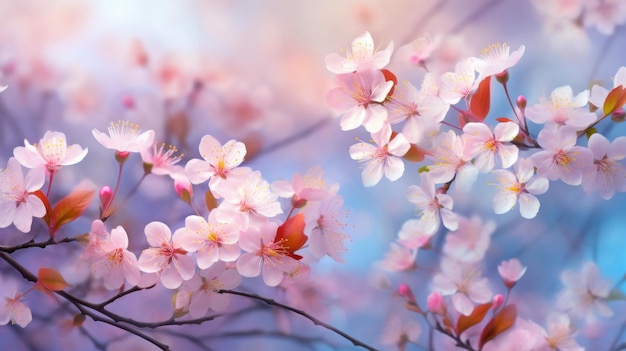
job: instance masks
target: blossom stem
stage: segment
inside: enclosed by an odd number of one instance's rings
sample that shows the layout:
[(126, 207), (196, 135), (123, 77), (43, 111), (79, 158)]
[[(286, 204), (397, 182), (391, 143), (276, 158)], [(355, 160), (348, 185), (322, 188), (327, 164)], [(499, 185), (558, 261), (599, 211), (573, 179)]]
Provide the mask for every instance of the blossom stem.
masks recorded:
[(51, 187), (54, 177), (54, 172), (50, 172), (49, 177), (48, 187), (46, 193), (46, 198), (49, 198), (49, 194), (51, 189)]
[(117, 179), (115, 187), (111, 198), (109, 202), (108, 202), (103, 210), (101, 219), (103, 222), (106, 221), (111, 214), (112, 209), (112, 205), (118, 192), (121, 180), (124, 162), (119, 162), (119, 167)]

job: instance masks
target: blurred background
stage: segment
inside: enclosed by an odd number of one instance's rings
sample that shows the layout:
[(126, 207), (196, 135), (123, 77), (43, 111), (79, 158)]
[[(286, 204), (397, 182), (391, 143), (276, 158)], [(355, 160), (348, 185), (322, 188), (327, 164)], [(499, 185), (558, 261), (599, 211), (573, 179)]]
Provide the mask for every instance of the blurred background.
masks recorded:
[[(407, 165), (405, 176), (394, 184), (384, 179), (374, 189), (362, 187), (359, 164), (349, 158), (348, 149), (357, 138), (370, 139), (364, 130), (341, 132), (338, 115), (326, 106), (326, 92), (333, 87), (333, 74), (325, 70), (324, 57), (331, 52), (343, 53), (354, 38), (367, 29), (381, 49), (392, 41), (397, 49), (424, 35), (443, 39), (437, 54), (440, 72), (454, 71), (454, 64), (494, 43), (508, 43), (513, 50), (524, 44), (527, 49), (519, 64), (510, 70), (509, 88), (513, 96), (525, 95), (531, 105), (561, 85), (572, 85), (575, 94), (598, 82), (611, 88), (613, 74), (626, 63), (623, 53), (626, 35), (620, 23), (609, 30), (586, 18), (574, 1), (486, 0), (299, 1), (207, 0), (154, 1), (0, 0), (0, 84), (10, 87), (0, 94), (0, 164), (5, 165), (14, 147), (38, 141), (48, 129), (65, 132), (69, 143), (89, 148), (87, 158), (78, 165), (63, 168), (54, 184), (59, 197), (84, 178), (100, 186), (114, 183), (117, 168), (111, 151), (103, 149), (92, 136), (92, 129), (105, 130), (111, 121), (129, 120), (156, 132), (156, 141), (175, 145), (187, 160), (198, 156), (198, 141), (207, 133), (224, 142), (232, 138), (246, 142), (248, 149), (247, 166), (260, 170), (266, 180), (291, 179), (293, 174), (321, 164), (328, 183), (339, 183), (348, 213), (346, 233), (351, 237), (343, 265), (327, 259), (313, 267), (311, 294), (332, 301), (321, 314), (329, 323), (377, 347), (385, 348), (382, 332), (399, 304), (385, 285), (409, 284), (424, 305), (439, 257), (431, 251), (418, 254), (418, 270), (408, 273), (382, 273), (379, 264), (404, 221), (415, 217), (415, 210), (404, 196), (406, 186), (417, 183), (420, 164)], [(484, 274), (492, 279), (492, 288), (502, 290), (496, 268), (500, 261), (517, 256), (529, 269), (511, 298), (520, 303), (520, 315), (542, 324), (562, 286), (559, 276), (564, 269), (580, 270), (583, 261), (594, 260), (604, 276), (617, 284), (626, 270), (626, 222), (624, 193), (608, 201), (555, 181), (540, 199), (542, 205), (538, 218), (524, 221), (516, 210), (500, 217), (493, 214), (491, 198), (495, 190), (487, 185), (487, 177), (480, 177), (470, 193), (453, 192), (456, 212), (468, 216), (477, 215), (498, 225), (484, 263)], [(345, 340), (303, 319), (266, 308), (230, 323), (218, 322), (154, 333), (178, 350), (244, 349), (254, 344), (259, 350), (353, 349)], [(0, 339), (7, 350), (65, 350), (69, 349), (152, 350), (151, 344), (87, 320), (84, 331), (59, 332), (54, 311), (70, 319), (66, 309), (37, 291), (26, 299), (38, 321), (24, 329), (14, 326), (0, 326)], [(122, 224), (131, 235), (131, 249), (138, 254), (145, 245), (142, 227), (156, 219), (178, 229), (190, 211), (174, 194), (170, 179), (149, 176), (129, 204), (132, 210), (112, 219), (109, 227)], [(60, 269), (68, 279), (83, 280), (76, 247), (19, 253), (18, 258), (33, 270), (46, 265)], [(168, 292), (156, 289), (140, 302), (132, 297), (114, 308), (146, 319), (171, 316)], [(626, 339), (619, 327), (624, 320), (619, 313), (580, 334), (590, 338), (580, 343), (592, 350), (603, 350)], [(394, 55), (389, 67), (401, 81), (408, 80), (418, 87), (425, 72), (400, 55)], [(493, 106), (488, 121), (511, 114), (500, 86), (492, 85)], [(143, 173), (138, 155), (132, 155), (121, 190), (129, 190)], [(6, 246), (27, 241), (27, 235), (10, 228), (0, 229), (0, 243)], [(61, 235), (70, 236), (89, 231), (90, 219), (86, 218), (66, 227)], [(282, 300), (283, 296), (251, 279), (243, 284), (262, 294)], [(626, 133), (622, 125), (600, 127), (610, 139)], [(418, 316), (414, 318), (423, 325), (419, 345), (409, 345), (409, 349), (422, 350), (429, 332)], [(97, 204), (93, 204), (90, 218), (97, 217)], [(2, 274), (13, 275), (6, 266), (0, 265)], [(180, 334), (194, 334), (196, 343)], [(233, 299), (243, 305), (251, 301)], [(452, 112), (447, 120), (457, 121)]]

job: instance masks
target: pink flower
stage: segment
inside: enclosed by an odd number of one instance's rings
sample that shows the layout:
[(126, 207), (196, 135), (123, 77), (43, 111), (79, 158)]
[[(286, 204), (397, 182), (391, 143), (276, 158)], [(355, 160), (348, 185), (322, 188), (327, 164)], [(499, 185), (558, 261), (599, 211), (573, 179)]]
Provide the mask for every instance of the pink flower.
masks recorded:
[(460, 189), (467, 191), (474, 182), (478, 173), (478, 169), (470, 162), (471, 160), (465, 152), (465, 147), (463, 139), (450, 130), (445, 133), (441, 133), (436, 139), (434, 143), (434, 148), (428, 156), (426, 157), (434, 161), (434, 164), (428, 166), (429, 173), (435, 183), (439, 184), (448, 182), (454, 178), (456, 186)]
[(128, 237), (126, 232), (123, 227), (119, 226), (111, 231), (110, 235), (100, 243), (98, 250), (94, 250), (95, 257), (91, 266), (91, 270), (95, 278), (103, 278), (105, 287), (110, 290), (119, 289), (126, 281), (132, 286), (137, 285), (140, 280), (140, 272), (135, 254), (127, 250), (128, 244)]
[(239, 256), (240, 250), (238, 243), (240, 226), (232, 216), (222, 209), (218, 208), (209, 213), (208, 222), (203, 218), (199, 216), (188, 216), (185, 220), (185, 227), (177, 230), (174, 235), (178, 239), (181, 246), (184, 250), (191, 252), (196, 252), (197, 265), (201, 269), (206, 269), (210, 267), (215, 263), (219, 261), (231, 262), (236, 260)]
[(617, 26), (623, 25), (626, 21), (626, 3), (619, 0), (585, 0), (585, 10), (583, 18), (583, 24), (586, 26), (595, 26), (598, 31), (603, 34), (608, 35), (612, 34)]
[(294, 174), (291, 182), (284, 180), (279, 180), (272, 183), (271, 188), (279, 197), (287, 198), (291, 198), (292, 206), (299, 208), (304, 206), (310, 201), (318, 201), (332, 195), (337, 189), (338, 185), (327, 186), (323, 176), (323, 171), (322, 167), (318, 166), (310, 169), (303, 175), (299, 173)]
[(415, 248), (409, 248), (401, 243), (392, 242), (383, 260), (379, 261), (382, 268), (390, 272), (412, 271), (416, 266), (415, 261), (419, 250)]
[(516, 257), (507, 261), (502, 261), (498, 267), (498, 271), (504, 282), (505, 286), (510, 290), (517, 282), (526, 272), (526, 267), (522, 266), (520, 262)]
[(550, 96), (550, 101), (543, 101), (539, 104), (532, 105), (526, 109), (526, 117), (533, 122), (540, 124), (546, 123), (561, 126), (569, 126), (577, 130), (582, 130), (598, 119), (595, 114), (590, 112), (585, 108), (588, 102), (589, 91), (585, 90), (574, 97), (571, 85), (555, 88)]
[(306, 224), (305, 228), (311, 230), (309, 237), (309, 249), (311, 254), (315, 257), (319, 259), (326, 255), (338, 262), (344, 262), (341, 256), (347, 250), (344, 243), (349, 237), (344, 233), (346, 225), (345, 220), (347, 216), (347, 212), (343, 207), (344, 201), (342, 196), (335, 194), (322, 201), (308, 204), (303, 210), (304, 215), (305, 213)]
[(474, 164), (480, 172), (486, 173), (492, 170), (495, 165), (494, 156), (499, 156), (503, 168), (508, 168), (516, 162), (519, 150), (516, 146), (509, 143), (519, 134), (519, 126), (511, 122), (498, 123), (495, 127), (493, 134), (487, 124), (470, 122), (463, 127), (464, 134), (463, 134), (465, 150), (469, 158), (473, 158)]
[(570, 319), (568, 315), (564, 313), (556, 313), (549, 316), (548, 321), (548, 329), (546, 334), (545, 332), (545, 339), (548, 346), (551, 350), (566, 351), (584, 351), (584, 349), (578, 344), (574, 338), (576, 334), (571, 325)]
[(440, 86), (439, 97), (447, 104), (453, 105), (466, 98), (475, 90), (479, 81), (476, 80), (476, 58), (469, 58), (459, 62), (455, 66), (455, 72), (446, 72), (440, 77), (441, 82)]
[(398, 57), (402, 60), (416, 66), (426, 66), (426, 64), (440, 45), (443, 39), (441, 35), (438, 35), (433, 38), (427, 34), (399, 48), (396, 53), (396, 60)]
[(435, 234), (439, 228), (441, 222), (443, 222), (444, 226), (450, 230), (456, 230), (458, 227), (458, 220), (456, 214), (452, 213), (453, 199), (449, 195), (436, 192), (434, 183), (431, 177), (427, 174), (421, 172), (420, 177), (420, 186), (411, 185), (407, 190), (407, 197), (410, 202), (416, 205), (417, 210), (420, 211), (420, 215), (419, 224), (423, 231), (428, 234)]
[(428, 295), (427, 300), (427, 307), (429, 311), (435, 314), (441, 315), (445, 315), (447, 307), (446, 306), (445, 301), (442, 295), (437, 291), (433, 291)]
[(162, 285), (169, 289), (175, 289), (179, 287), (183, 280), (189, 280), (195, 273), (195, 265), (192, 259), (182, 247), (181, 242), (180, 233), (172, 237), (170, 228), (163, 223), (154, 221), (146, 225), (145, 230), (145, 234), (148, 242), (152, 247), (142, 251), (137, 264), (140, 270), (147, 273), (159, 273)]
[(499, 183), (500, 192), (496, 194), (493, 200), (493, 204), (495, 213), (500, 214), (508, 212), (515, 206), (519, 199), (521, 216), (525, 218), (534, 218), (538, 212), (540, 204), (535, 195), (539, 195), (544, 193), (548, 190), (549, 182), (546, 178), (540, 177), (533, 177), (535, 172), (533, 161), (522, 158), (514, 165), (515, 174), (507, 170), (496, 170), (492, 172)]
[(128, 121), (120, 121), (116, 123), (111, 122), (108, 128), (108, 135), (101, 132), (96, 129), (93, 129), (92, 133), (96, 140), (106, 148), (115, 150), (119, 154), (124, 155), (135, 152), (140, 152), (152, 146), (155, 134), (153, 130), (151, 130), (141, 133), (139, 126)]
[[(595, 85), (591, 88), (591, 92), (589, 98), (589, 103), (601, 109), (602, 109), (607, 98), (609, 93), (609, 90), (599, 85)], [(626, 87), (626, 67), (622, 66), (618, 70), (613, 79), (613, 89), (619, 86)], [(620, 106), (616, 106), (619, 108)]]
[(325, 60), (327, 69), (336, 74), (341, 74), (354, 72), (358, 70), (376, 70), (384, 68), (389, 62), (393, 49), (393, 41), (388, 45), (386, 49), (379, 51), (375, 50), (374, 42), (369, 32), (366, 31), (352, 41), (351, 48), (351, 52), (344, 58), (335, 53), (327, 55)]
[(594, 320), (596, 313), (604, 317), (611, 317), (613, 312), (606, 303), (606, 301), (612, 289), (611, 282), (602, 278), (599, 270), (596, 264), (592, 262), (587, 262), (583, 265), (582, 272), (578, 273), (570, 270), (564, 271), (561, 275), (561, 281), (565, 285), (565, 289), (560, 293), (557, 299), (557, 303), (558, 307), (568, 312), (573, 316), (590, 320)]
[(519, 49), (511, 53), (508, 44), (501, 44), (497, 43), (488, 46), (486, 49), (482, 50), (482, 58), (476, 60), (475, 67), (476, 71), (479, 72), (479, 77), (476, 81), (481, 81), (488, 76), (497, 75), (505, 72), (510, 68), (516, 65), (519, 61), (525, 50), (525, 46), (521, 45)]
[(480, 272), (471, 265), (466, 263), (462, 264), (451, 259), (447, 258), (443, 258), (440, 265), (442, 271), (433, 277), (433, 286), (435, 290), (445, 296), (451, 295), (452, 304), (457, 311), (464, 315), (470, 315), (474, 308), (474, 303), (485, 303), (490, 301), (492, 297), (492, 293), (488, 286), (488, 282), (486, 278), (480, 276)]
[(386, 124), (377, 132), (372, 134), (372, 137), (377, 146), (362, 142), (351, 146), (349, 150), (351, 158), (363, 163), (362, 179), (364, 186), (369, 187), (376, 185), (382, 178), (383, 175), (392, 182), (400, 178), (404, 172), (404, 165), (402, 158), (410, 148), (410, 144), (402, 134), (397, 134), (392, 139), (392, 131), (390, 125)]
[(398, 241), (404, 246), (410, 249), (415, 249), (424, 247), (428, 245), (434, 233), (427, 233), (422, 227), (419, 220), (411, 219), (404, 222), (398, 234)]
[(572, 185), (581, 185), (583, 170), (592, 165), (593, 155), (590, 150), (579, 146), (575, 146), (577, 138), (576, 132), (569, 128), (544, 128), (539, 134), (537, 140), (543, 150), (531, 155), (530, 158), (537, 169), (537, 175), (553, 180), (560, 179), (567, 184)]
[(241, 255), (236, 264), (238, 272), (245, 277), (255, 277), (262, 273), (263, 280), (267, 286), (275, 286), (281, 283), (285, 274), (294, 271), (298, 266), (298, 261), (291, 257), (289, 252), (284, 246), (282, 241), (275, 242), (275, 238), (277, 233), (278, 225), (272, 222), (266, 222), (257, 229), (251, 227), (245, 232), (241, 233), (240, 242), (241, 249), (247, 251)]
[(24, 167), (31, 168), (35, 168), (44, 165), (49, 174), (53, 174), (63, 166), (76, 164), (82, 160), (87, 155), (88, 149), (82, 149), (80, 145), (76, 144), (67, 147), (65, 134), (59, 132), (47, 131), (37, 145), (32, 145), (25, 139), (25, 147), (16, 147), (14, 150), (14, 156)]
[(409, 316), (402, 314), (393, 314), (386, 322), (382, 332), (381, 341), (382, 345), (392, 345), (396, 346), (398, 350), (405, 350), (407, 343), (416, 343), (421, 333), (421, 324), (411, 316)]
[[(221, 290), (232, 289), (240, 285), (242, 278), (235, 269), (227, 269), (224, 262), (218, 262), (209, 268), (200, 271), (189, 280), (183, 282), (181, 289), (177, 294), (176, 303), (177, 308), (186, 308), (189, 312), (190, 318), (200, 318), (205, 316), (209, 309), (218, 312), (225, 310), (228, 307), (231, 295), (218, 293)], [(178, 298), (180, 294), (189, 294), (190, 298), (186, 299), (184, 305)]]
[(246, 154), (246, 149), (245, 144), (231, 139), (222, 146), (219, 141), (210, 135), (206, 135), (202, 137), (199, 147), (200, 154), (204, 160), (196, 159), (189, 160), (185, 167), (185, 171), (193, 184), (198, 184), (211, 179), (210, 185), (212, 189), (219, 179), (226, 179), (231, 171), (242, 163)]
[(148, 168), (150, 173), (157, 175), (168, 175), (172, 176), (183, 173), (183, 167), (176, 165), (181, 159), (183, 155), (177, 156), (174, 154), (178, 151), (176, 147), (171, 145), (165, 151), (164, 149), (166, 144), (162, 143), (158, 149), (155, 141), (152, 146), (152, 148), (148, 148), (140, 151), (144, 166)]
[(387, 120), (388, 114), (386, 109), (382, 104), (386, 98), (393, 86), (393, 81), (386, 81), (384, 75), (380, 71), (372, 70), (365, 70), (354, 73), (343, 74), (336, 76), (335, 81), (339, 86), (329, 91), (327, 95), (327, 103), (332, 108), (343, 114), (340, 124), (343, 131), (351, 130), (363, 125), (369, 133), (377, 132)]
[(8, 160), (6, 169), (0, 173), (0, 228), (4, 228), (13, 223), (19, 231), (26, 233), (30, 231), (33, 217), (42, 218), (46, 213), (46, 209), (44, 204), (40, 198), (32, 193), (42, 188), (45, 181), (45, 173), (44, 169), (40, 167), (31, 169), (24, 179), (22, 169), (17, 159), (12, 157)]
[(478, 216), (474, 216), (468, 219), (460, 216), (458, 219), (458, 229), (447, 234), (443, 248), (443, 252), (448, 256), (460, 262), (478, 262), (482, 260), (491, 242), (491, 236), (495, 230), (495, 223), (491, 221), (484, 223)]
[(626, 156), (626, 137), (622, 136), (617, 138), (611, 143), (602, 135), (598, 133), (594, 133), (588, 140), (588, 147), (593, 155), (593, 164), (583, 171), (582, 187), (588, 194), (597, 191), (603, 199), (608, 199), (612, 198), (616, 191), (621, 192), (626, 191), (626, 169), (621, 162)]
[(0, 325), (5, 325), (11, 322), (11, 324), (16, 324), (23, 328), (27, 326), (32, 320), (32, 314), (30, 309), (20, 300), (23, 298), (23, 294), (18, 291), (18, 286), (16, 281), (12, 279), (5, 279), (0, 275), (0, 285), (3, 289), (0, 289)]

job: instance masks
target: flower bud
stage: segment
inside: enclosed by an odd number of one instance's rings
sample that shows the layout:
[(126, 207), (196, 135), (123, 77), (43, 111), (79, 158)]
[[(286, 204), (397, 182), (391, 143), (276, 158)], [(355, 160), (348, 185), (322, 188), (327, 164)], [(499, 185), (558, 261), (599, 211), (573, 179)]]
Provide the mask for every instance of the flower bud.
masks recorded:
[(505, 86), (509, 79), (508, 69), (504, 71), (502, 71), (502, 72), (495, 75), (497, 81)]
[(103, 210), (108, 208), (109, 207), (112, 200), (113, 194), (112, 189), (108, 186), (104, 186), (100, 189), (99, 194), (99, 196), (101, 204), (101, 207)]
[(620, 123), (626, 121), (626, 112), (621, 108), (619, 108), (614, 111), (611, 116), (611, 120), (617, 123)]
[(175, 190), (180, 198), (185, 202), (189, 204), (191, 200), (193, 193), (193, 188), (191, 183), (186, 179), (175, 179), (174, 182), (174, 186)]
[(444, 315), (445, 315), (446, 311), (446, 306), (445, 301), (441, 294), (439, 292), (433, 291), (435, 292), (430, 293), (427, 299), (427, 304), (428, 310), (435, 314)]
[(493, 298), (492, 306), (493, 310), (496, 310), (502, 306), (504, 302), (504, 297), (500, 294), (496, 294)]
[(527, 105), (527, 101), (525, 97), (522, 95), (521, 95), (517, 97), (516, 103), (518, 108), (523, 112), (525, 109)]

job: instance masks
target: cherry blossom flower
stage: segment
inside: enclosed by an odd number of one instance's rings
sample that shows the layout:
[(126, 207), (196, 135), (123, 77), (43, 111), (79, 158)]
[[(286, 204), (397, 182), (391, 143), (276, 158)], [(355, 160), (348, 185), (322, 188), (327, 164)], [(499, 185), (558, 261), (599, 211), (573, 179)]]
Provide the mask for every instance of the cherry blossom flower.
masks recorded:
[(606, 299), (609, 295), (611, 291), (611, 282), (602, 278), (599, 269), (595, 263), (591, 262), (585, 262), (580, 273), (569, 270), (564, 271), (561, 275), (561, 281), (565, 285), (565, 289), (560, 293), (557, 299), (557, 306), (566, 311), (571, 315), (578, 318), (583, 318), (590, 322), (596, 319), (595, 314), (605, 317), (611, 317), (613, 312), (607, 304)]
[(323, 177), (323, 169), (319, 165), (310, 169), (303, 175), (299, 173), (294, 174), (291, 182), (284, 180), (278, 180), (272, 183), (271, 188), (279, 197), (287, 198), (291, 198), (292, 207), (299, 208), (304, 206), (310, 201), (319, 201), (337, 192), (338, 185), (333, 185), (329, 187), (326, 183)]
[[(605, 101), (609, 94), (609, 90), (603, 87), (596, 84), (597, 85), (592, 86), (591, 91), (589, 98), (589, 103), (601, 109), (603, 108)], [(626, 67), (622, 66), (618, 70), (613, 79), (613, 89), (619, 86), (626, 87)], [(621, 107), (620, 105), (616, 107)]]
[(486, 173), (492, 170), (495, 165), (494, 159), (496, 155), (500, 158), (502, 164), (502, 168), (508, 168), (514, 164), (517, 159), (519, 150), (516, 146), (509, 143), (519, 134), (519, 127), (516, 123), (508, 122), (499, 123), (495, 126), (493, 134), (487, 124), (470, 122), (463, 127), (464, 134), (463, 134), (465, 150), (469, 158), (473, 158), (474, 164), (480, 172)]
[(425, 66), (429, 60), (440, 45), (443, 39), (441, 35), (437, 35), (433, 37), (427, 34), (426, 34), (399, 48), (398, 49), (395, 57), (416, 66)]
[(137, 264), (140, 270), (147, 273), (159, 273), (162, 285), (169, 289), (176, 289), (181, 285), (182, 281), (190, 279), (195, 273), (195, 265), (192, 259), (182, 247), (180, 234), (172, 236), (171, 231), (168, 226), (161, 222), (154, 221), (146, 225), (145, 230), (146, 237), (151, 247), (143, 250), (138, 260)]
[(623, 25), (626, 21), (626, 3), (619, 0), (585, 0), (584, 7), (583, 24), (586, 26), (595, 26), (600, 33), (607, 35), (613, 34), (615, 27)]
[(86, 156), (88, 149), (83, 150), (81, 146), (77, 144), (69, 146), (67, 144), (65, 134), (54, 131), (47, 131), (42, 139), (36, 144), (32, 145), (25, 139), (25, 147), (16, 147), (14, 150), (14, 156), (24, 167), (33, 168), (44, 166), (49, 174), (53, 174), (63, 166), (72, 165), (78, 163)]
[(108, 128), (108, 135), (97, 130), (98, 129), (93, 129), (92, 133), (96, 140), (106, 148), (116, 150), (116, 153), (126, 157), (129, 153), (140, 152), (152, 146), (154, 139), (155, 132), (152, 130), (141, 132), (138, 125), (128, 121), (119, 121), (116, 123), (111, 122)]
[(219, 261), (231, 262), (236, 260), (239, 256), (240, 250), (238, 243), (240, 226), (228, 212), (218, 207), (209, 213), (208, 221), (202, 217), (193, 215), (189, 216), (185, 219), (185, 227), (177, 230), (174, 235), (179, 241), (182, 248), (190, 252), (196, 252), (196, 258), (199, 269), (206, 269), (210, 267), (215, 263)]
[(588, 140), (588, 147), (593, 155), (593, 164), (583, 171), (582, 187), (588, 194), (597, 191), (603, 199), (608, 199), (612, 198), (616, 191), (621, 192), (626, 191), (626, 169), (623, 164), (619, 162), (626, 157), (626, 137), (622, 136), (617, 138), (611, 143), (602, 135), (598, 133), (594, 133)]
[(533, 5), (542, 13), (553, 21), (559, 20), (576, 20), (582, 13), (584, 0), (533, 0)]
[(95, 278), (103, 278), (105, 288), (110, 290), (119, 289), (126, 281), (132, 286), (138, 285), (140, 278), (140, 272), (135, 254), (127, 250), (128, 244), (128, 237), (124, 228), (120, 226), (112, 229), (109, 238), (101, 243), (99, 250), (95, 250), (96, 255), (93, 259), (91, 267), (91, 271)]
[(446, 194), (435, 192), (435, 185), (431, 177), (427, 174), (421, 172), (420, 177), (420, 186), (410, 185), (406, 192), (409, 202), (415, 204), (420, 216), (419, 224), (424, 232), (428, 234), (435, 234), (439, 228), (441, 221), (448, 230), (456, 230), (458, 227), (458, 217), (452, 212), (453, 202), (453, 198)]
[(392, 124), (404, 122), (402, 133), (410, 143), (416, 143), (423, 139), (423, 135), (429, 128), (432, 124), (437, 124), (443, 120), (448, 110), (448, 105), (444, 103), (442, 99), (437, 96), (431, 96), (425, 93), (418, 91), (412, 84), (405, 82), (404, 84), (396, 85), (387, 105), (389, 122)]
[(428, 166), (429, 173), (436, 184), (450, 182), (454, 177), (456, 186), (459, 190), (468, 191), (478, 175), (478, 169), (470, 162), (471, 160), (465, 152), (464, 139), (457, 135), (451, 129), (448, 132), (439, 134), (434, 143), (434, 148), (430, 153), (426, 155), (428, 159), (434, 160), (434, 164)]
[(515, 322), (513, 327), (503, 333), (498, 335), (498, 337), (486, 343), (483, 349), (485, 351), (548, 351), (549, 349), (545, 339), (546, 331), (539, 325), (529, 320), (518, 318)]
[(401, 243), (392, 242), (384, 258), (380, 262), (381, 267), (385, 270), (391, 272), (412, 271), (416, 266), (415, 262), (419, 249), (407, 247)]
[(219, 179), (226, 179), (233, 169), (239, 166), (243, 161), (246, 154), (246, 149), (245, 144), (231, 139), (222, 146), (219, 141), (210, 135), (204, 135), (200, 141), (199, 150), (201, 155), (204, 160), (196, 159), (189, 160), (185, 167), (185, 171), (193, 184), (198, 184), (211, 179), (210, 184), (213, 187)]
[(496, 170), (492, 172), (499, 183), (500, 192), (496, 194), (493, 200), (493, 204), (495, 213), (500, 214), (510, 211), (516, 204), (519, 199), (520, 207), (520, 212), (522, 217), (530, 219), (535, 217), (539, 210), (540, 204), (535, 195), (539, 195), (544, 193), (548, 190), (549, 182), (546, 178), (538, 176), (533, 177), (535, 172), (533, 162), (528, 159), (521, 158), (514, 166), (515, 174), (507, 170)]
[[(230, 295), (218, 293), (222, 290), (232, 289), (240, 285), (242, 279), (240, 274), (235, 269), (227, 269), (225, 262), (217, 262), (209, 268), (200, 271), (190, 279), (182, 283), (181, 290), (177, 293), (175, 303), (177, 308), (184, 308), (189, 311), (190, 318), (200, 318), (205, 316), (209, 309), (218, 312), (225, 310), (229, 306)], [(179, 295), (184, 296), (188, 294), (186, 299), (179, 299)]]
[(304, 208), (303, 213), (305, 214), (307, 231), (310, 227), (309, 242), (309, 249), (311, 254), (318, 259), (326, 255), (338, 262), (345, 262), (341, 256), (347, 249), (344, 242), (349, 237), (344, 233), (346, 225), (344, 221), (347, 216), (347, 212), (343, 207), (344, 201), (342, 196), (335, 194), (319, 202), (313, 203)]
[(593, 159), (593, 153), (588, 149), (580, 146), (576, 146), (577, 136), (576, 132), (572, 129), (563, 127), (558, 129), (550, 128), (544, 128), (539, 134), (537, 140), (543, 150), (531, 155), (530, 158), (537, 169), (537, 175), (553, 180), (560, 179), (567, 184), (576, 186), (581, 184), (583, 171), (587, 167), (591, 166)]
[(526, 272), (526, 267), (522, 266), (520, 262), (516, 257), (507, 261), (502, 261), (498, 267), (498, 271), (508, 289), (511, 289), (517, 282)]
[(404, 314), (393, 314), (386, 322), (382, 332), (381, 341), (382, 345), (393, 345), (397, 347), (397, 350), (402, 351), (406, 350), (406, 345), (409, 343), (416, 343), (421, 333), (421, 324), (411, 316), (411, 317)]
[(436, 274), (433, 278), (433, 288), (444, 296), (452, 295), (451, 298), (453, 307), (460, 313), (464, 315), (470, 315), (474, 308), (474, 303), (485, 303), (490, 301), (492, 297), (492, 293), (488, 286), (488, 282), (486, 278), (480, 276), (480, 272), (470, 264), (462, 264), (454, 260), (444, 257), (440, 262), (441, 272)]
[(392, 41), (384, 50), (380, 51), (375, 50), (374, 42), (369, 32), (366, 31), (352, 41), (351, 48), (351, 52), (345, 58), (335, 53), (328, 54), (325, 60), (327, 69), (336, 74), (341, 74), (354, 72), (358, 70), (377, 70), (385, 67), (389, 63), (394, 46)]
[(0, 172), (0, 228), (4, 228), (12, 224), (20, 231), (26, 233), (31, 230), (32, 222), (33, 217), (42, 218), (46, 213), (46, 209), (44, 204), (40, 198), (32, 193), (42, 188), (45, 181), (45, 172), (43, 167), (30, 169), (25, 178), (22, 169), (17, 159), (12, 157), (7, 161), (7, 167), (4, 171)]
[(403, 223), (402, 227), (398, 233), (398, 242), (409, 249), (413, 249), (425, 247), (429, 245), (429, 242), (433, 235), (433, 233), (428, 233), (424, 231), (421, 224), (419, 220), (413, 219), (409, 219)]
[(453, 105), (466, 98), (475, 90), (479, 81), (476, 80), (476, 58), (469, 58), (458, 62), (455, 66), (455, 72), (445, 72), (440, 78), (440, 84), (439, 97), (447, 104)]
[(178, 151), (176, 147), (171, 145), (165, 149), (166, 144), (162, 143), (158, 149), (156, 142), (152, 144), (152, 148), (148, 148), (140, 151), (140, 152), (144, 166), (151, 173), (157, 175), (168, 175), (173, 176), (176, 174), (180, 174), (184, 172), (183, 166), (176, 165), (184, 155), (179, 156), (174, 154)]
[(476, 59), (475, 68), (479, 75), (477, 79), (479, 82), (483, 79), (489, 76), (501, 74), (505, 72), (510, 68), (514, 66), (518, 63), (525, 51), (525, 46), (521, 44), (520, 48), (512, 53), (510, 53), (510, 48), (507, 43), (502, 44), (496, 43), (498, 44), (493, 44), (482, 50), (482, 58)]
[(481, 261), (490, 245), (491, 241), (491, 236), (495, 230), (495, 223), (492, 221), (485, 223), (477, 216), (469, 218), (458, 216), (458, 229), (447, 234), (443, 248), (443, 252), (448, 256), (460, 262), (467, 262), (471, 263)]
[(577, 130), (582, 130), (598, 119), (596, 115), (585, 108), (588, 102), (589, 95), (589, 91), (586, 90), (574, 96), (570, 85), (559, 87), (553, 90), (550, 96), (550, 101), (544, 100), (540, 103), (526, 108), (526, 117), (534, 123), (543, 124), (552, 124), (558, 126), (569, 126)]
[(269, 221), (261, 225), (259, 229), (251, 227), (246, 231), (242, 233), (239, 241), (240, 247), (246, 252), (241, 255), (236, 264), (238, 272), (245, 277), (255, 277), (261, 274), (266, 285), (273, 286), (280, 284), (284, 277), (284, 273), (289, 273), (297, 268), (298, 264), (297, 260), (291, 257), (289, 252), (282, 241), (275, 242), (278, 226), (276, 223)]
[(564, 351), (584, 351), (584, 349), (578, 344), (574, 338), (576, 334), (571, 325), (569, 316), (564, 313), (553, 313), (548, 318), (548, 329), (546, 334), (545, 332), (545, 339), (548, 347), (553, 350)]
[(364, 186), (369, 187), (376, 185), (382, 178), (384, 174), (387, 179), (394, 181), (400, 178), (404, 172), (404, 165), (402, 158), (410, 148), (410, 144), (402, 134), (396, 134), (392, 139), (392, 129), (387, 123), (377, 132), (372, 134), (372, 138), (377, 146), (362, 142), (351, 146), (349, 150), (351, 158), (363, 163), (362, 179)]
[(0, 286), (3, 286), (0, 290), (0, 325), (5, 325), (11, 322), (11, 324), (16, 324), (23, 328), (27, 326), (32, 320), (32, 314), (30, 308), (22, 302), (23, 294), (18, 291), (18, 285), (16, 280), (5, 278), (0, 275)]
[(373, 70), (365, 70), (336, 76), (335, 81), (339, 86), (329, 91), (327, 95), (327, 102), (330, 107), (343, 114), (340, 124), (343, 131), (355, 129), (362, 125), (371, 133), (377, 132), (387, 120), (388, 114), (386, 109), (382, 104), (387, 97), (393, 86), (393, 81), (386, 81), (382, 72)]

